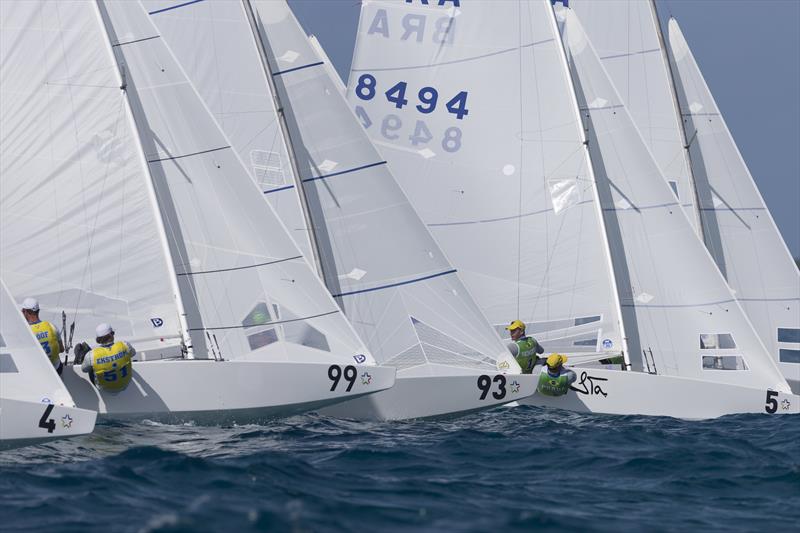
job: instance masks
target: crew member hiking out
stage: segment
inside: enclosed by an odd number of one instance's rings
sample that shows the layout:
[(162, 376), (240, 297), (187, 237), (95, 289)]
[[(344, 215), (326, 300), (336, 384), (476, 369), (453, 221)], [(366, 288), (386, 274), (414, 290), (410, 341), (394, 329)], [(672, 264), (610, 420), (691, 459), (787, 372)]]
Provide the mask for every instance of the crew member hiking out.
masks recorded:
[(126, 341), (115, 341), (115, 334), (110, 324), (102, 323), (96, 327), (96, 341), (99, 346), (91, 350), (80, 363), (82, 371), (90, 374), (94, 383), (100, 390), (113, 393), (123, 392), (132, 379), (132, 359), (136, 353), (135, 349)]
[(29, 297), (23, 301), (22, 310), (23, 315), (30, 326), (32, 331), (59, 375), (62, 373), (63, 365), (59, 356), (62, 350), (59, 340), (59, 334), (55, 327), (49, 322), (40, 320), (39, 315), (40, 309), (38, 301), (34, 298)]
[(526, 324), (519, 320), (515, 320), (509, 325), (505, 329), (509, 331), (513, 342), (508, 344), (509, 351), (516, 359), (524, 374), (531, 374), (539, 358), (536, 354), (542, 354), (544, 351), (543, 347), (532, 337), (525, 335)]
[(548, 396), (563, 396), (568, 392), (570, 385), (576, 381), (577, 377), (574, 371), (566, 368), (562, 365), (567, 361), (567, 356), (559, 354), (551, 354), (546, 361), (546, 366), (542, 368), (539, 377), (537, 388), (538, 393)]

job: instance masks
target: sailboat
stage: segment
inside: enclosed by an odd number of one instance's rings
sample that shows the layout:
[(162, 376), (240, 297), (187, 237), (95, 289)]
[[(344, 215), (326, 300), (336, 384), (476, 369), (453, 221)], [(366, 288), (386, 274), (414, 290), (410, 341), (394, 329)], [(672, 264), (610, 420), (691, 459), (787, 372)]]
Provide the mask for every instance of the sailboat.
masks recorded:
[(143, 3), (244, 161), (251, 161), (249, 171), (280, 215), (302, 246), (350, 321), (382, 367), (397, 368), (397, 382), (391, 390), (323, 410), (323, 414), (366, 419), (407, 419), (464, 413), (518, 400), (534, 392), (534, 377), (520, 375), (520, 369), (468, 293), (457, 273), (435, 242), (347, 105), (323, 58), (316, 53), (285, 2), (265, 1), (184, 3), (149, 0)]
[(655, 1), (612, 0), (600, 3), (583, 0), (572, 0), (569, 4), (581, 20), (590, 39), (597, 48), (606, 69), (630, 110), (636, 124), (691, 221), (757, 332), (795, 393), (800, 389), (800, 274), (718, 109), (676, 20), (668, 21), (669, 48), (663, 38)]
[(62, 379), (78, 406), (98, 411), (101, 417), (207, 423), (243, 423), (302, 412), (387, 389), (394, 383), (395, 369), (378, 366), (265, 200), (138, 2), (2, 2), (2, 11), (1, 156), (0, 245), (3, 275), (15, 297), (37, 296), (46, 318), (67, 310), (77, 339), (91, 342), (97, 322), (111, 322), (119, 339), (130, 341), (140, 354), (130, 386), (118, 396), (100, 392), (77, 367), (67, 366)]
[[(567, 28), (564, 49), (550, 2), (410, 4), (374, 1), (362, 6), (358, 40), (347, 97), (413, 202), (496, 327), (520, 317), (548, 351), (563, 351), (580, 364), (574, 393), (555, 399), (536, 395), (522, 402), (583, 411), (702, 418), (740, 412), (798, 412), (798, 400), (775, 367), (674, 197), (572, 11), (559, 12)], [(601, 362), (615, 356), (623, 360), (619, 370)]]
[(97, 413), (77, 407), (16, 306), (4, 283), (0, 280), (0, 450), (47, 442), (51, 440), (88, 434), (93, 431)]

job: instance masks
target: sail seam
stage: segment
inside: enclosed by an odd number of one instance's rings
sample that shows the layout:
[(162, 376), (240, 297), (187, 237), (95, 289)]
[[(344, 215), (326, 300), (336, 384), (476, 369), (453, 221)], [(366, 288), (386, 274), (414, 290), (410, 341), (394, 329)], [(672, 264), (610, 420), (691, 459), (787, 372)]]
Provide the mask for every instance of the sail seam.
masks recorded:
[(648, 206), (636, 206), (632, 205), (629, 207), (624, 208), (618, 207), (609, 207), (603, 208), (603, 211), (608, 212), (622, 212), (630, 210), (640, 211), (644, 210), (664, 208), (675, 207), (680, 207), (682, 204), (675, 202), (659, 204)]
[(308, 320), (340, 313), (340, 310), (335, 310), (305, 317), (268, 322), (257, 324), (212, 327), (194, 328), (189, 328), (189, 331), (223, 330), (240, 329), (244, 329), (252, 327), (259, 327), (272, 325), (276, 325), (295, 322)]
[(153, 15), (180, 8), (205, 1), (206, 0), (191, 0), (186, 2), (172, 6), (156, 10), (148, 13), (148, 15)]
[(737, 299), (729, 299), (720, 301), (685, 304), (653, 304), (627, 303), (622, 303), (621, 307), (646, 308), (688, 308), (709, 306), (718, 305), (737, 302)]
[(118, 47), (126, 45), (150, 40), (157, 39), (161, 37), (160, 35), (154, 35), (156, 36), (152, 36), (125, 42), (119, 42), (115, 44), (112, 45), (112, 47)]
[(234, 271), (261, 267), (280, 263), (297, 259), (302, 259), (303, 255), (299, 255), (278, 260), (251, 265), (204, 271), (176, 273), (179, 276), (191, 276), (195, 275)]
[(367, 69), (351, 69), (351, 72), (387, 71), (404, 70), (410, 70), (424, 68), (431, 68), (446, 65), (455, 64), (472, 61), (516, 51), (555, 41), (555, 39), (551, 38), (523, 45), (481, 55), (437, 63), (413, 66), (375, 68)]
[(438, 277), (450, 274), (457, 272), (456, 268), (446, 271), (409, 280), (380, 286), (371, 288), (352, 291), (332, 295), (336, 298), (340, 297), (363, 293), (386, 289), (415, 283)]
[(322, 65), (325, 63), (321, 61), (313, 63), (304, 65), (284, 70), (273, 72), (272, 77), (304, 69), (309, 68), (316, 66)]
[(306, 182), (328, 178), (362, 170), (378, 166), (387, 164), (386, 160), (378, 162), (369, 164), (328, 174), (318, 176), (309, 178), (302, 179), (303, 182)]
[(153, 159), (148, 159), (147, 162), (150, 163), (173, 160), (200, 155), (207, 153), (223, 150), (230, 148), (230, 146), (224, 146), (222, 147), (214, 148), (197, 152), (191, 153), (175, 156), (163, 158)]
[[(504, 217), (500, 217), (485, 219), (461, 221), (432, 223), (426, 225), (428, 227), (436, 227), (462, 225), (478, 224), (500, 222), (519, 219), (553, 212), (553, 208), (549, 208), (516, 215)], [(591, 204), (594, 200), (584, 200), (575, 204), (575, 206), (582, 205)]]

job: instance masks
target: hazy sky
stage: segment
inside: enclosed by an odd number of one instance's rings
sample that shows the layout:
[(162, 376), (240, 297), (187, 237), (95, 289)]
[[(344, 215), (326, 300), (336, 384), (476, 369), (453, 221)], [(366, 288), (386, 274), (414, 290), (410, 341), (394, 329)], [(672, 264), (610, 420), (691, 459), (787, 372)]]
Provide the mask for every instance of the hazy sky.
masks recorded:
[[(671, 15), (676, 17), (731, 132), (793, 256), (800, 257), (800, 0), (657, 0), (660, 14), (665, 21)], [(316, 35), (346, 83), (352, 56), (361, 2), (355, 0), (288, 0), (307, 32)]]

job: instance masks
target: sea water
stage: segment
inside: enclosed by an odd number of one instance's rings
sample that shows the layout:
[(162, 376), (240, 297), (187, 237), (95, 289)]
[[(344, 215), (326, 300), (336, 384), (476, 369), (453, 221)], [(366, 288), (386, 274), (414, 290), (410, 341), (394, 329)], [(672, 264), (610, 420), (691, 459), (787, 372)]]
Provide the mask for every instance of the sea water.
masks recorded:
[(367, 423), (307, 415), (263, 425), (204, 427), (181, 425), (100, 423), (91, 436), (0, 453), (0, 531), (365, 531), (482, 531), (549, 530), (612, 531), (629, 530), (796, 531), (800, 520), (800, 417), (745, 415), (698, 422), (662, 418), (585, 415), (530, 407), (502, 408), (451, 420)]

